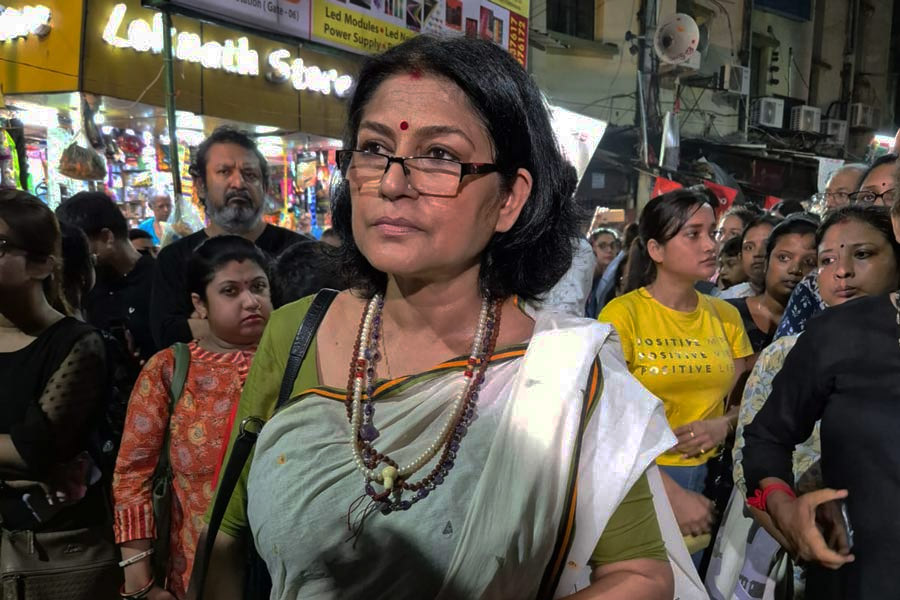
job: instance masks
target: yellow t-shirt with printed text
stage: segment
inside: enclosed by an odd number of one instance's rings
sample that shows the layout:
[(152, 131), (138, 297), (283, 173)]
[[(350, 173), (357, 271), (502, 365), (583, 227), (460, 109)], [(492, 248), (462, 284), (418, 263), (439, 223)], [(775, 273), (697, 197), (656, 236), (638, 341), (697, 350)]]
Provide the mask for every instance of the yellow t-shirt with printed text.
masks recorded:
[[(613, 325), (618, 332), (630, 372), (651, 392), (663, 402), (668, 421), (672, 429), (695, 421), (715, 418), (724, 415), (725, 399), (731, 388), (735, 377), (734, 360), (752, 355), (752, 349), (737, 309), (723, 300), (698, 293), (698, 306), (690, 313), (673, 310), (656, 301), (644, 287), (612, 300), (600, 313), (599, 320)], [(713, 453), (686, 459), (677, 452), (671, 451), (659, 456), (657, 464), (669, 466), (693, 466), (705, 463)]]

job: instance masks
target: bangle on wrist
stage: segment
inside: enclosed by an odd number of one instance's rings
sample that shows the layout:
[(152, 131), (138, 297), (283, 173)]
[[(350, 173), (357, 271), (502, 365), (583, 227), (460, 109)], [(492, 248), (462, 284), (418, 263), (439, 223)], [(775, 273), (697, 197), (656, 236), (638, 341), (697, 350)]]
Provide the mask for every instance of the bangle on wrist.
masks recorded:
[(140, 589), (134, 592), (125, 593), (125, 584), (123, 583), (119, 591), (120, 595), (123, 600), (141, 600), (147, 597), (150, 591), (155, 586), (155, 580), (151, 575), (150, 581)]
[(767, 500), (769, 495), (776, 491), (781, 491), (786, 493), (792, 498), (796, 498), (796, 494), (791, 487), (784, 483), (774, 483), (764, 487), (762, 490), (757, 489), (753, 497), (747, 499), (747, 505), (765, 512), (767, 511)]
[(118, 566), (123, 568), (136, 563), (154, 554), (155, 550), (151, 546), (151, 548), (133, 556), (118, 563)]

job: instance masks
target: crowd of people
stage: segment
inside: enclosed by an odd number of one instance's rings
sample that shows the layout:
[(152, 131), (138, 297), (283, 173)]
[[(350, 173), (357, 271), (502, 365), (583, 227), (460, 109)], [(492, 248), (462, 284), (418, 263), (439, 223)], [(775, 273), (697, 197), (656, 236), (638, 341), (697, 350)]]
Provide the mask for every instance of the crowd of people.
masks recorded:
[[(5, 391), (0, 420), (0, 580), (27, 598), (85, 599), (526, 598), (614, 599), (733, 598), (881, 599), (891, 597), (900, 530), (890, 517), (900, 459), (891, 436), (900, 424), (894, 373), (900, 372), (900, 201), (897, 155), (839, 169), (809, 207), (788, 201), (766, 212), (749, 202), (721, 211), (718, 201), (702, 188), (679, 189), (648, 200), (635, 224), (585, 228), (574, 199), (575, 173), (560, 153), (539, 89), (512, 57), (488, 41), (418, 36), (365, 62), (349, 104), (347, 133), (332, 196), (333, 226), (320, 240), (263, 221), (269, 166), (250, 136), (230, 127), (218, 128), (194, 152), (191, 172), (209, 224), (194, 233), (171, 226), (172, 198), (161, 192), (151, 198), (152, 217), (131, 231), (116, 203), (102, 192), (76, 193), (54, 211), (24, 191), (0, 190), (0, 383)], [(242, 447), (251, 424), (264, 424), (246, 465)]]

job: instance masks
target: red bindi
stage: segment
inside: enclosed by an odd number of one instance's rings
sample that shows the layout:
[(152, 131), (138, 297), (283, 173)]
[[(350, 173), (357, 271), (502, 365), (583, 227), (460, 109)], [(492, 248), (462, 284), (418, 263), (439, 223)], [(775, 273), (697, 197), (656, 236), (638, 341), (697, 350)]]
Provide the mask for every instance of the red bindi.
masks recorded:
[(408, 129), (410, 127), (409, 126), (408, 122), (404, 120), (405, 121), (401, 121), (400, 125), (400, 129), (404, 131)]
[(421, 73), (422, 72), (417, 69), (415, 69), (411, 71), (410, 76), (412, 79), (416, 80), (421, 78)]

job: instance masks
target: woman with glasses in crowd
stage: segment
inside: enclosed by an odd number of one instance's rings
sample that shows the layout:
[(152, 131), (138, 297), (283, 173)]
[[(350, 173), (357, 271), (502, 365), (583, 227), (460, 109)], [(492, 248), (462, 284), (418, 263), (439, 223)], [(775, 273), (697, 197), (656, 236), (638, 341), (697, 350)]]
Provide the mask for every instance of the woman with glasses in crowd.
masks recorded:
[(3, 410), (0, 414), (0, 511), (3, 524), (4, 577), (16, 579), (16, 589), (31, 595), (41, 576), (39, 567), (29, 574), (16, 564), (16, 549), (7, 543), (10, 530), (33, 538), (44, 554), (52, 550), (54, 558), (64, 556), (64, 549), (41, 535), (52, 533), (59, 542), (82, 548), (96, 559), (94, 564), (74, 568), (70, 559), (57, 565), (58, 590), (56, 598), (67, 600), (115, 597), (118, 584), (108, 502), (93, 455), (92, 436), (102, 415), (109, 392), (106, 355), (101, 337), (94, 328), (69, 315), (71, 311), (59, 286), (63, 278), (60, 228), (51, 210), (37, 198), (15, 189), (0, 192), (0, 386), (3, 390)]
[(586, 306), (586, 313), (589, 318), (595, 318), (602, 307), (603, 299), (599, 298), (600, 288), (603, 281), (603, 276), (607, 269), (622, 249), (622, 245), (617, 231), (607, 227), (600, 227), (593, 230), (590, 234), (588, 240), (594, 253), (596, 260), (591, 287), (591, 291)]
[[(559, 312), (529, 310), (529, 302), (552, 287), (570, 266), (577, 229), (572, 171), (560, 155), (538, 88), (506, 51), (481, 39), (417, 37), (365, 62), (349, 106), (348, 149), (338, 155), (344, 181), (334, 193), (334, 227), (342, 239), (341, 262), (354, 291), (341, 293), (329, 308), (293, 386), (293, 401), (271, 416), (292, 339), (310, 304), (309, 298), (275, 311), (250, 373), (235, 422), (254, 414), (267, 419), (248, 469), (232, 498), (215, 545), (207, 598), (242, 598), (242, 546), (251, 534), (273, 580), (272, 598), (526, 598), (541, 595), (580, 598), (672, 598), (673, 583), (646, 473), (657, 453), (674, 444), (658, 402), (629, 376), (607, 326)], [(579, 523), (576, 531), (567, 528), (567, 513)], [(575, 472), (578, 478), (577, 502), (572, 495)]]
[(886, 154), (875, 160), (863, 175), (860, 181), (859, 190), (849, 195), (851, 204), (863, 206), (882, 206), (890, 209), (894, 203), (896, 194), (895, 194), (894, 169), (898, 158), (898, 154)]

